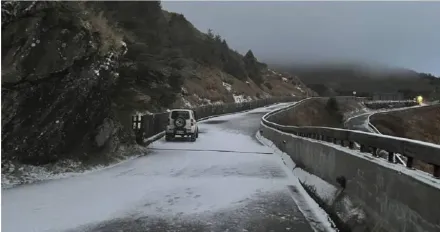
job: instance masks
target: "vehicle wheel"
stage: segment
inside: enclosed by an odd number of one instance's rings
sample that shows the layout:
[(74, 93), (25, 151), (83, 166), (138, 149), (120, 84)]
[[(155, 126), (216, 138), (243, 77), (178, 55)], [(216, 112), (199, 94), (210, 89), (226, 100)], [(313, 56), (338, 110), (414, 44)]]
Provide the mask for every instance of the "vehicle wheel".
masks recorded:
[(166, 141), (171, 141), (172, 140), (172, 136), (170, 135), (166, 135), (165, 137)]
[(174, 122), (175, 127), (180, 128), (182, 128), (186, 126), (186, 120), (183, 118), (179, 117), (175, 119)]
[(191, 142), (195, 142), (197, 137), (196, 136), (194, 133), (192, 136), (191, 134), (190, 140), (191, 138)]
[(198, 138), (198, 133), (199, 135), (198, 129), (196, 133), (196, 138)]

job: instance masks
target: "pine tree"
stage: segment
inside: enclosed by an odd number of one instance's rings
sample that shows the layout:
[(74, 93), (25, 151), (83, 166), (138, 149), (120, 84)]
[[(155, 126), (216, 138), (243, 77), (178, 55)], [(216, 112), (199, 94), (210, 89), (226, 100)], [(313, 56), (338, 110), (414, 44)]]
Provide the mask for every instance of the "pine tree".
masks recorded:
[(212, 29), (208, 29), (207, 36), (208, 34), (208, 38), (213, 40), (214, 38), (214, 34)]

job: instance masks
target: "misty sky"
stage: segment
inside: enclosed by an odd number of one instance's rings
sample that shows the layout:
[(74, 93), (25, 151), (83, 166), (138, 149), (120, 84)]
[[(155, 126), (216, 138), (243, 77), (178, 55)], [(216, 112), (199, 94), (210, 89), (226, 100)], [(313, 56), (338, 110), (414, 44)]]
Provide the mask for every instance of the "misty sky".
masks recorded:
[(200, 30), (205, 32), (210, 28), (227, 40), (229, 46), (243, 54), (250, 48), (260, 60), (270, 63), (304, 63), (324, 61), (341, 62), (351, 61), (382, 64), (413, 69), (422, 72), (430, 72), (440, 77), (440, 2), (284, 2), (169, 2), (161, 2), (165, 10), (181, 13)]

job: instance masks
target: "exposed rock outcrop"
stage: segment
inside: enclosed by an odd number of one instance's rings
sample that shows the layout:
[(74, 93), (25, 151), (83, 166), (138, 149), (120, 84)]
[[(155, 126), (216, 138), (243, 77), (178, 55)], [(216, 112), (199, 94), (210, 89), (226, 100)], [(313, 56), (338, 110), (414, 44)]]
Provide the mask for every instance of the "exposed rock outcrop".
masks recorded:
[(117, 132), (117, 124), (114, 120), (109, 96), (118, 78), (118, 61), (124, 49), (119, 40), (109, 45), (109, 40), (103, 41), (102, 31), (93, 24), (87, 12), (82, 9), (80, 4), (73, 2), (23, 2), (2, 2), (2, 139), (2, 160), (13, 160), (33, 164), (44, 164), (57, 161), (60, 157), (85, 159), (93, 152), (98, 151), (111, 144), (112, 134)]

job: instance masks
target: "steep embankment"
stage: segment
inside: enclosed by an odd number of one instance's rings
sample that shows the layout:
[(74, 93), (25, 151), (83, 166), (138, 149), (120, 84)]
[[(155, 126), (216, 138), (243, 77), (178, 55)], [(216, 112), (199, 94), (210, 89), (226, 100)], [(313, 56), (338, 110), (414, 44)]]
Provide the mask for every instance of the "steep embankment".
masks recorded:
[(116, 154), (121, 154), (121, 145), (134, 145), (134, 136), (131, 130), (131, 116), (137, 112), (160, 111), (171, 107), (243, 101), (265, 97), (295, 95), (299, 96), (314, 94), (295, 77), (269, 70), (266, 65), (258, 61), (250, 51), (244, 56), (229, 48), (225, 40), (211, 32), (202, 33), (192, 26), (183, 15), (162, 11), (160, 2), (54, 2), (35, 1), (31, 2), (2, 2), (2, 170), (17, 171), (10, 164), (50, 165), (68, 160), (90, 163), (100, 163), (114, 160)]
[(342, 128), (344, 120), (347, 114), (364, 109), (365, 107), (363, 104), (355, 100), (348, 99), (324, 98), (314, 98), (308, 100), (301, 104), (297, 106), (290, 112), (288, 116), (281, 119), (278, 123), (285, 125), (302, 126), (315, 126), (336, 127)]
[(394, 111), (383, 113), (378, 113), (371, 116), (370, 121), (381, 133), (393, 136), (408, 138), (428, 142), (440, 144), (440, 105), (434, 105), (432, 106), (428, 106), (409, 109), (406, 110)]

